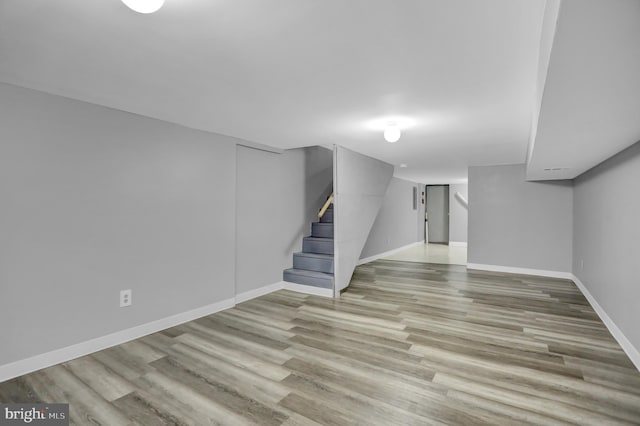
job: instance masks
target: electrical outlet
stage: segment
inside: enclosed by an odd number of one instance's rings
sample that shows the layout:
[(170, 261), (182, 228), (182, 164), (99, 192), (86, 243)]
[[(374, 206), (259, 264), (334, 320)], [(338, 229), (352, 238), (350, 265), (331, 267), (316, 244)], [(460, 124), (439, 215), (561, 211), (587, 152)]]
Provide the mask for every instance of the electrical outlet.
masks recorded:
[(131, 288), (126, 290), (121, 290), (120, 293), (120, 307), (124, 307), (131, 306), (132, 302), (132, 292)]

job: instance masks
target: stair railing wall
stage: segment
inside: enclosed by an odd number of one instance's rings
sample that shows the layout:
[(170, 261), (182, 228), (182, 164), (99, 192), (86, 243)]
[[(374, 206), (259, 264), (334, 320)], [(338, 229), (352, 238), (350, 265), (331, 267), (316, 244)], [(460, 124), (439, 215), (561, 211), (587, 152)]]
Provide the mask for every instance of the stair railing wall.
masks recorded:
[(340, 291), (347, 287), (349, 283), (377, 215), (384, 200), (385, 194), (393, 175), (393, 165), (349, 150), (340, 146), (334, 146), (334, 191), (335, 195), (334, 204), (334, 243), (335, 279), (334, 296), (339, 297)]

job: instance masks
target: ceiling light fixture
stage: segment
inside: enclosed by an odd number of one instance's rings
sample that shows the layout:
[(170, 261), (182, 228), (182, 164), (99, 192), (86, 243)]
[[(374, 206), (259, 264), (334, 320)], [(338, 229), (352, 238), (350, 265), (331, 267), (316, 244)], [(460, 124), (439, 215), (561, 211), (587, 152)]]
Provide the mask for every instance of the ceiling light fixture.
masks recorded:
[(401, 131), (396, 122), (389, 122), (386, 127), (384, 131), (384, 137), (386, 141), (390, 143), (394, 143), (398, 141), (401, 135)]
[(402, 168), (407, 168), (407, 164), (403, 163), (401, 163), (399, 167)]
[(122, 0), (123, 3), (131, 9), (139, 13), (146, 14), (154, 13), (162, 7), (164, 3), (164, 0)]

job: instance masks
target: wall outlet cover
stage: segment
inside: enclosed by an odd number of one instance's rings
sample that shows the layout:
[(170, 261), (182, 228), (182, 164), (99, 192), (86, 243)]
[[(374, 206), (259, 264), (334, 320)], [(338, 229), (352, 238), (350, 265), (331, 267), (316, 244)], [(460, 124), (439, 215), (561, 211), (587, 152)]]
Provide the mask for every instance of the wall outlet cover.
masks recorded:
[(132, 291), (131, 289), (127, 289), (125, 290), (121, 290), (120, 293), (120, 307), (124, 307), (131, 306), (132, 302)]

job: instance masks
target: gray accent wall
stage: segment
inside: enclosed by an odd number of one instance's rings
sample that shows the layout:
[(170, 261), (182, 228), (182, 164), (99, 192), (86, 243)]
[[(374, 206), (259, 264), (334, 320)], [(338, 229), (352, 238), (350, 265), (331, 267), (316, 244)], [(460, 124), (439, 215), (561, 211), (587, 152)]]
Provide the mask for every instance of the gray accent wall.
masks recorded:
[[(234, 267), (236, 148), (234, 139), (36, 91), (0, 83), (0, 321), (3, 325), (0, 365), (98, 337), (234, 297)], [(133, 289), (133, 306), (119, 309), (120, 289)]]
[(312, 222), (317, 220), (318, 211), (332, 191), (333, 169), (333, 152), (323, 147), (313, 147), (288, 150), (280, 154), (238, 145), (237, 150), (237, 200), (236, 293), (240, 294), (267, 285), (282, 281), (282, 270), (292, 267), (292, 254), (302, 250), (302, 237), (310, 235)]
[(335, 284), (336, 296), (342, 289), (347, 287), (374, 222), (383, 203), (387, 189), (393, 174), (393, 166), (389, 164), (349, 150), (337, 145), (334, 150), (334, 181), (335, 197), (334, 206)]
[(525, 165), (514, 165), (475, 167), (469, 167), (469, 190), (468, 263), (525, 268), (561, 272), (570, 272), (572, 260), (573, 192), (572, 181), (525, 182)]
[[(421, 185), (416, 183), (393, 177), (389, 184), (382, 205), (373, 225), (360, 256), (361, 259), (373, 256), (422, 240), (421, 232), (424, 232), (420, 225), (420, 218), (424, 217), (423, 206), (420, 201), (422, 192)], [(418, 193), (418, 208), (413, 210), (413, 190), (416, 186)]]
[(640, 242), (640, 198), (638, 194), (638, 185), (640, 181), (640, 142), (632, 146), (578, 177), (574, 182), (573, 259), (573, 272), (584, 285), (635, 348), (640, 349), (640, 312), (637, 305), (640, 300), (640, 264), (638, 257)]
[(468, 224), (468, 208), (455, 195), (459, 194), (468, 201), (468, 184), (449, 184), (449, 239), (450, 243), (466, 243), (468, 239), (468, 234), (467, 230)]

